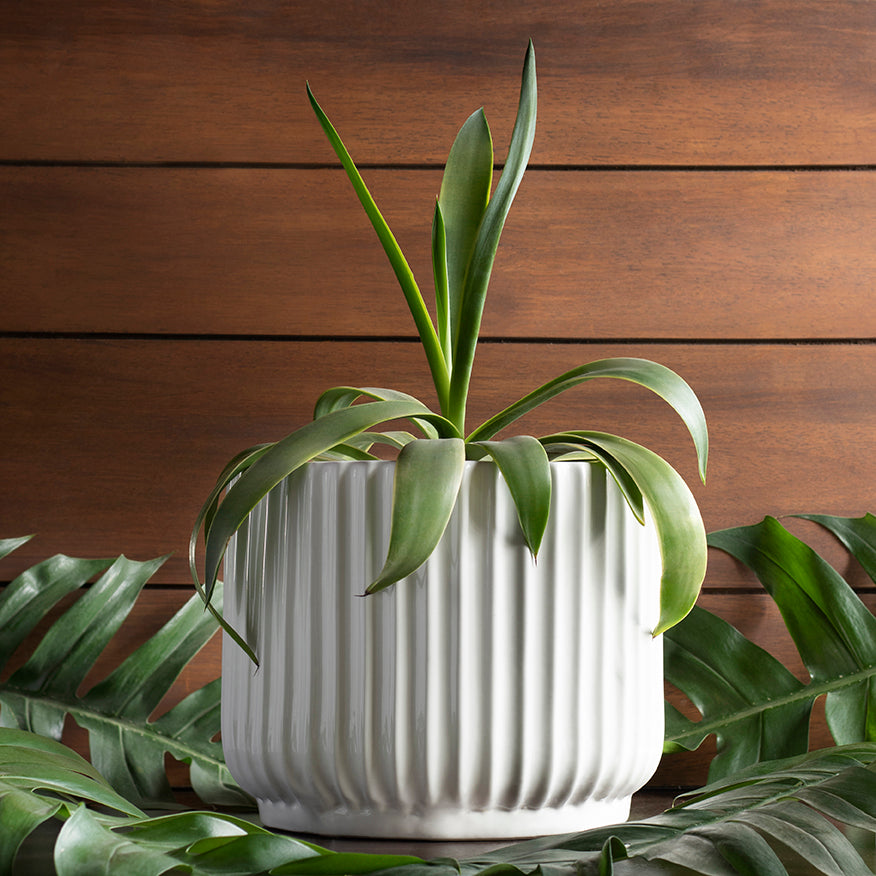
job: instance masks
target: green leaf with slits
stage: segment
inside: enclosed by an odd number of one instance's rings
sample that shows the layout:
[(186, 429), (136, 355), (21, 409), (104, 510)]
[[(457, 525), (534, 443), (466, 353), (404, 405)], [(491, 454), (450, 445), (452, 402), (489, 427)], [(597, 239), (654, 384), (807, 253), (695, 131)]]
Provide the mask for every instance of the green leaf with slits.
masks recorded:
[[(808, 749), (811, 710), (816, 699), (823, 696), (829, 729), (837, 743), (876, 742), (876, 619), (845, 579), (809, 546), (770, 516), (758, 524), (710, 533), (709, 546), (724, 551), (751, 569), (776, 603), (811, 679), (807, 685), (797, 679), (772, 656), (743, 637), (731, 625), (700, 608), (666, 635), (665, 676), (690, 698), (702, 716), (699, 720), (688, 719), (671, 707), (667, 712), (667, 749), (696, 748), (707, 736), (716, 735), (718, 753), (711, 763), (710, 777), (720, 777), (759, 760), (802, 753)], [(838, 535), (871, 576), (875, 569), (872, 560), (876, 546), (876, 520), (870, 515), (857, 519), (810, 515), (811, 519)]]
[[(217, 623), (195, 595), (154, 635), (104, 678), (79, 692), (100, 655), (128, 617), (142, 589), (163, 561), (85, 560), (56, 555), (21, 574), (0, 593), (0, 664), (20, 655), (24, 663), (0, 684), (0, 724), (59, 740), (68, 714), (88, 732), (92, 762), (119, 792), (138, 806), (168, 806), (175, 802), (165, 771), (165, 753), (191, 765), (192, 784), (205, 802), (251, 806), (249, 798), (237, 786), (226, 768), (220, 743), (212, 741), (219, 730), (219, 687), (215, 682), (191, 694), (155, 721), (150, 718), (181, 672), (217, 630)], [(24, 638), (62, 598), (93, 581), (53, 623), (30, 654), (22, 654)], [(221, 588), (214, 596), (221, 607)]]

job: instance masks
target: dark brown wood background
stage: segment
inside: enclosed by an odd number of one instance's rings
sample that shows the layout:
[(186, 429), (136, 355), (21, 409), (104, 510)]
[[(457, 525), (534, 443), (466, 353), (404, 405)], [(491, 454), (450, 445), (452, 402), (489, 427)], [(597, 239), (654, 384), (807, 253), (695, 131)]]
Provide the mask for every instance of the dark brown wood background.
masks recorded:
[[(389, 385), (429, 397), (427, 371), (402, 300), (383, 255), (306, 102), (306, 78), (344, 137), (425, 288), (429, 285), (429, 227), (442, 164), (459, 124), (484, 104), (501, 162), (511, 130), (526, 39), (534, 39), (539, 71), (539, 128), (535, 148), (497, 260), (470, 405), (473, 422), (568, 367), (607, 355), (645, 355), (677, 369), (698, 392), (710, 421), (712, 453), (707, 486), (696, 485), (693, 449), (679, 422), (663, 404), (630, 386), (588, 385), (529, 416), (532, 431), (578, 426), (618, 431), (665, 454), (692, 483), (710, 530), (796, 512), (859, 515), (874, 508), (876, 413), (876, 314), (871, 289), (876, 263), (876, 3), (865, 0), (700, 0), (385, 2), (244, 0), (0, 1), (0, 430), (0, 536), (39, 535), (0, 566), (2, 581), (51, 553), (148, 557), (174, 552), (138, 608), (126, 644), (148, 635), (188, 593), (185, 544), (199, 506), (226, 458), (250, 443), (277, 439), (305, 421), (320, 390), (341, 383)], [(776, 612), (754, 581), (721, 556), (714, 556), (702, 601), (790, 662), (795, 659)], [(702, 755), (665, 762), (655, 784), (696, 784), (704, 778)], [(215, 644), (180, 683), (180, 691), (216, 675), (219, 650)]]

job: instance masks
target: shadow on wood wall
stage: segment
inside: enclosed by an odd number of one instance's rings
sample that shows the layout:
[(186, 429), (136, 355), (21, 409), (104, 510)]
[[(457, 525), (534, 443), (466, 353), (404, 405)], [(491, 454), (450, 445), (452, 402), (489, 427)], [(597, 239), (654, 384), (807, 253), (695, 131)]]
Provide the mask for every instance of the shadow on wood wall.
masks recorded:
[[(695, 485), (694, 454), (682, 427), (661, 403), (630, 387), (584, 387), (529, 418), (532, 430), (566, 425), (614, 430), (665, 454), (694, 485), (709, 530), (804, 510), (855, 516), (873, 509), (876, 368), (873, 229), (876, 225), (876, 3), (626, 0), (605, 4), (512, 2), (262, 2), (46, 0), (5, 7), (0, 38), (0, 264), (0, 412), (2, 419), (0, 534), (40, 533), (1, 567), (3, 580), (50, 553), (150, 557), (174, 551), (142, 605), (133, 638), (145, 635), (189, 593), (184, 551), (193, 519), (224, 460), (247, 444), (279, 438), (306, 420), (321, 389), (343, 383), (385, 385), (425, 394), (428, 374), (394, 278), (305, 100), (305, 78), (337, 125), (425, 287), (429, 282), (429, 228), (443, 160), (460, 123), (483, 103), (501, 156), (509, 139), (526, 40), (535, 40), (541, 115), (535, 150), (499, 253), (473, 387), (472, 417), (484, 416), (564, 369), (607, 355), (642, 355), (674, 367), (695, 387), (710, 420), (712, 452), (708, 486)], [(763, 644), (784, 648), (780, 620), (750, 578), (715, 556), (703, 600)], [(655, 782), (696, 785), (703, 778), (701, 757), (664, 766)], [(218, 672), (218, 644), (180, 691)]]

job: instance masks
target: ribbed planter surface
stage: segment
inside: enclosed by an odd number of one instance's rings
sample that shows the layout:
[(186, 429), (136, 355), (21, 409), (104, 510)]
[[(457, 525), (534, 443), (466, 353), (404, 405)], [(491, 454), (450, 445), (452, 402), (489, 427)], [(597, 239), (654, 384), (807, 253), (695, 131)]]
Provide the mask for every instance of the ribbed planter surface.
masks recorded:
[(317, 834), (441, 839), (510, 838), (573, 831), (626, 819), (631, 794), (646, 782), (658, 765), (663, 737), (662, 642), (650, 636), (659, 612), (660, 555), (653, 529), (637, 524), (612, 480), (599, 468), (583, 462), (554, 462), (551, 520), (536, 565), (524, 547), (511, 497), (492, 462), (467, 462), (462, 492), (444, 538), (429, 561), (409, 578), (370, 598), (360, 596), (382, 564), (387, 546), (394, 465), (388, 462), (319, 462), (295, 473), (267, 496), (231, 544), (226, 562), (225, 614), (258, 645), (259, 670), (226, 638), (223, 651), (222, 736), (228, 766), (239, 784), (258, 799), (262, 821), (271, 826)]

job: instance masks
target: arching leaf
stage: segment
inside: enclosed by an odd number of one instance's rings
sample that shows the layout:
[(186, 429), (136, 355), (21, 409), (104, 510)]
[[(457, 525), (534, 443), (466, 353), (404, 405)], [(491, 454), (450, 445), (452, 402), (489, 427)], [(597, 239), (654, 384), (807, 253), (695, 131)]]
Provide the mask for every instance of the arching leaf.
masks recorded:
[(470, 443), (469, 447), (479, 447), (493, 459), (508, 487), (516, 508), (524, 539), (533, 556), (537, 556), (549, 517), (552, 487), (550, 465), (546, 451), (538, 440), (529, 436), (516, 436), (502, 441), (487, 441)]
[(462, 478), (465, 460), (464, 445), (462, 439), (439, 439), (428, 441), (415, 441), (405, 446), (399, 454), (395, 474), (389, 547), (385, 563), (377, 577), (365, 591), (369, 594), (376, 593), (412, 573), (430, 556), (443, 534), (454, 508)]
[(507, 157), (496, 189), (483, 215), (468, 266), (457, 320), (459, 328), (457, 336), (454, 340), (454, 357), (450, 378), (449, 407), (442, 409), (458, 428), (464, 429), (466, 401), (486, 296), (497, 249), (507, 216), (525, 171), (534, 141), (537, 107), (537, 90), (534, 47), (530, 41), (524, 63), (518, 109)]
[(614, 378), (633, 382), (655, 393), (669, 403), (682, 419), (691, 435), (697, 452), (700, 476), (705, 479), (708, 457), (708, 433), (704, 414), (699, 401), (690, 386), (675, 372), (663, 365), (644, 359), (624, 357), (599, 360), (579, 366), (551, 380), (492, 417), (470, 433), (467, 440), (473, 441), (490, 438), (530, 411), (552, 398), (584, 382), (598, 378)]
[(654, 634), (663, 633), (684, 618), (692, 608), (700, 591), (706, 568), (706, 533), (695, 499), (681, 476), (664, 460), (652, 451), (626, 439), (600, 432), (576, 430), (542, 438), (545, 443), (579, 443), (599, 451), (601, 456), (609, 457), (628, 474), (650, 510), (662, 557), (660, 615)]

